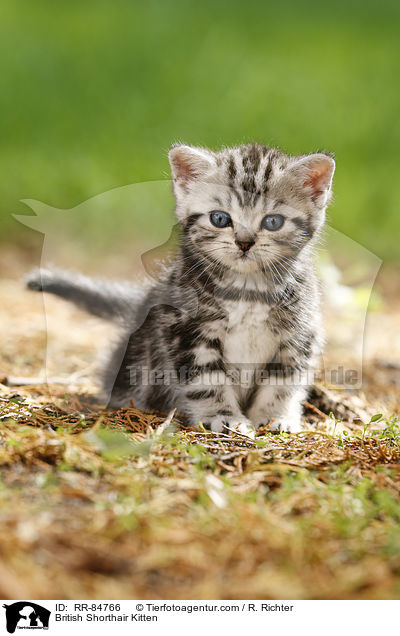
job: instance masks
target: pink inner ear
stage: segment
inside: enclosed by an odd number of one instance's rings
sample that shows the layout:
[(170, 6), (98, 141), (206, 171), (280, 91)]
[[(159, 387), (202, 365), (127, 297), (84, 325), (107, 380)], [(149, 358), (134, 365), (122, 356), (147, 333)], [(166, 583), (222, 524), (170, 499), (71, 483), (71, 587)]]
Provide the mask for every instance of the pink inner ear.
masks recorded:
[(314, 195), (318, 195), (323, 193), (323, 192), (329, 185), (332, 168), (331, 163), (327, 160), (320, 160), (315, 163), (310, 165), (307, 170), (307, 177), (304, 183), (305, 186), (309, 186), (312, 188)]
[(187, 181), (195, 178), (198, 176), (198, 172), (190, 159), (182, 153), (177, 153), (173, 160), (175, 170), (176, 178), (183, 181)]

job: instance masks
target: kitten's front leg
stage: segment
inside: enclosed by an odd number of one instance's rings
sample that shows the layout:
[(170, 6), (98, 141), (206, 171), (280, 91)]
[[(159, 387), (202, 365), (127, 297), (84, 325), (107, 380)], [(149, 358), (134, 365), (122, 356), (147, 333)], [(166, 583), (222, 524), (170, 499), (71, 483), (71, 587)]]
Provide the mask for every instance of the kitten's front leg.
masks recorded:
[(254, 436), (255, 429), (250, 421), (241, 411), (235, 394), (224, 371), (212, 371), (204, 370), (186, 384), (182, 409), (189, 417), (193, 425), (197, 426), (200, 422), (206, 427), (215, 432), (221, 432), (226, 428), (238, 431), (246, 435)]
[(258, 426), (269, 424), (272, 431), (282, 431), (294, 433), (302, 431), (302, 408), (301, 403), (305, 396), (306, 391), (304, 386), (275, 385), (271, 384), (263, 383), (256, 390), (251, 407), (249, 409), (248, 416), (257, 430)]
[(265, 368), (266, 376), (258, 377), (259, 384), (255, 388), (252, 402), (248, 410), (247, 414), (256, 428), (265, 424), (269, 424), (271, 429), (294, 433), (302, 431), (302, 401), (306, 398), (307, 390), (312, 380), (315, 358), (319, 346), (317, 326), (313, 334), (306, 329), (301, 339), (297, 333), (297, 339), (289, 339), (281, 344), (279, 348), (279, 358)]

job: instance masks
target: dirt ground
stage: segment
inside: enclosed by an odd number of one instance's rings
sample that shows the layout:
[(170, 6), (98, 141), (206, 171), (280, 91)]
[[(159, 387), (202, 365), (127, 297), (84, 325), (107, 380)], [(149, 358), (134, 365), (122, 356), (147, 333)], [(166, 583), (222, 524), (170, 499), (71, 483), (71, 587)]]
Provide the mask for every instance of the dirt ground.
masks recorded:
[[(323, 383), (311, 395), (305, 407), (305, 432), (298, 435), (275, 435), (263, 430), (256, 439), (183, 429), (175, 416), (166, 422), (166, 414), (143, 414), (133, 407), (116, 413), (93, 406), (90, 398), (96, 391), (96, 366), (104, 344), (116, 334), (112, 326), (88, 316), (55, 298), (46, 298), (46, 316), (42, 296), (25, 290), (19, 278), (37, 256), (11, 250), (0, 255), (0, 310), (0, 596), (8, 598), (398, 598), (400, 591), (400, 460), (398, 414), (400, 410), (400, 305), (396, 270), (381, 271), (378, 281), (379, 308), (369, 313), (363, 360), (362, 387), (350, 392)], [(325, 365), (355, 367), (361, 362), (353, 346), (360, 321), (345, 325), (335, 308), (328, 307)]]

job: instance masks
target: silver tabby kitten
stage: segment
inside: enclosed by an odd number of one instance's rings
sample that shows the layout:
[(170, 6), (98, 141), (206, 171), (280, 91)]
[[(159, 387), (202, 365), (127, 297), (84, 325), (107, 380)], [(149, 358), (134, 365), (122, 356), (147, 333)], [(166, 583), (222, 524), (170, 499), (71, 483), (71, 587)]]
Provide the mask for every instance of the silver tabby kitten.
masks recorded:
[(57, 294), (104, 318), (122, 320), (124, 327), (120, 342), (111, 355), (104, 374), (104, 387), (113, 407), (129, 406), (131, 399), (138, 408), (167, 411), (175, 407), (194, 425), (200, 422), (214, 430), (270, 424), (272, 429), (293, 432), (301, 430), (301, 402), (305, 396), (309, 376), (322, 345), (318, 284), (313, 267), (313, 250), (331, 195), (331, 185), (335, 164), (331, 156), (323, 153), (291, 157), (268, 147), (252, 144), (213, 152), (207, 149), (180, 145), (173, 146), (169, 153), (181, 240), (177, 256), (155, 283), (140, 293), (128, 284), (98, 281), (59, 270), (35, 271), (28, 280), (28, 288)]

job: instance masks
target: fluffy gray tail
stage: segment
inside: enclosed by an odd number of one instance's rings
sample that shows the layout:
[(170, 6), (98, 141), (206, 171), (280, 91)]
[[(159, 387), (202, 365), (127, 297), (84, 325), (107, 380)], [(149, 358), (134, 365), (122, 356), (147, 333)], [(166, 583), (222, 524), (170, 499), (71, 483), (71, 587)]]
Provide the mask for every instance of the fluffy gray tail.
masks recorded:
[(31, 290), (51, 293), (71, 302), (87, 312), (104, 319), (121, 322), (125, 322), (134, 313), (135, 307), (143, 295), (143, 290), (127, 282), (116, 282), (99, 279), (93, 279), (84, 275), (56, 268), (46, 269), (37, 268), (28, 274), (25, 280), (27, 288)]

